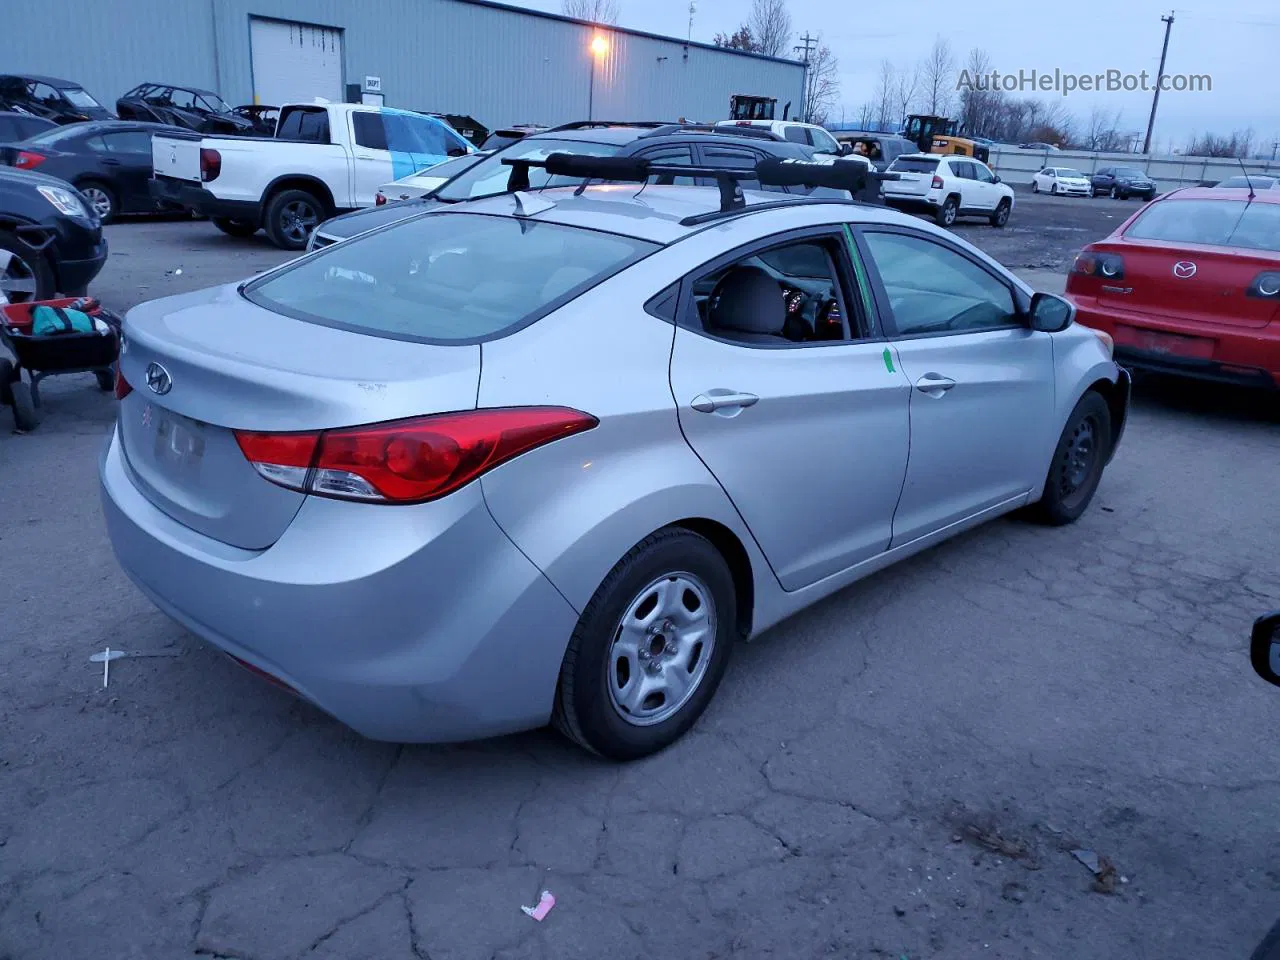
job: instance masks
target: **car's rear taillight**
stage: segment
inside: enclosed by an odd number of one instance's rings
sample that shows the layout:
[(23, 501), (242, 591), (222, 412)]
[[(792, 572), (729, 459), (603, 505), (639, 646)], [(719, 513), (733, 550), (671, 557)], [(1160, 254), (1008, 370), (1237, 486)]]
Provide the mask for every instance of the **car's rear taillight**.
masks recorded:
[(944, 182), (942, 178), (936, 174), (932, 177), (931, 186), (932, 189), (942, 189), (944, 186)]
[(380, 206), (384, 205), (388, 202), (386, 196), (380, 191), (375, 194), (375, 206)]
[(1280, 300), (1280, 271), (1264, 271), (1257, 276), (1246, 291), (1247, 296), (1269, 299)]
[(219, 151), (211, 148), (201, 148), (199, 152), (200, 173), (202, 182), (209, 182), (217, 179), (220, 174), (222, 159)]
[(235, 432), (240, 449), (262, 477), (279, 485), (312, 495), (374, 503), (419, 503), (445, 496), (506, 461), (552, 441), (594, 428), (599, 420), (578, 410), (556, 407), (515, 407), (442, 414), (358, 427), (303, 433)]
[(23, 150), (18, 153), (12, 165), (16, 168), (30, 170), (35, 168), (47, 160), (47, 156), (31, 151)]
[(1091, 276), (1096, 276), (1109, 280), (1116, 280), (1124, 278), (1124, 260), (1120, 255), (1082, 251), (1074, 260), (1071, 272)]
[(132, 387), (122, 374), (117, 360), (115, 383), (115, 396), (117, 400), (122, 400), (132, 391)]

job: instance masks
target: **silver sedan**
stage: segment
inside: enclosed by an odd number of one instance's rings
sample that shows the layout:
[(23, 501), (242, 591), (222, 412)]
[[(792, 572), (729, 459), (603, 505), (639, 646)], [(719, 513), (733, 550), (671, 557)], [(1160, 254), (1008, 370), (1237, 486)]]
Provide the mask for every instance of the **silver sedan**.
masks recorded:
[(746, 208), (721, 211), (717, 191), (702, 187), (604, 185), (456, 204), (334, 245), (244, 283), (142, 304), (125, 319), (118, 423), (100, 462), (109, 534), (122, 567), (159, 608), (199, 637), (371, 738), (424, 742), (486, 737), (553, 723), (582, 746), (612, 758), (632, 759), (666, 747), (691, 727), (713, 697), (735, 644), (864, 576), (1019, 507), (1052, 524), (1071, 523), (1087, 508), (1124, 429), (1129, 385), (1106, 336), (1075, 324), (1067, 301), (1033, 291), (981, 252), (946, 231), (879, 207), (749, 192)]

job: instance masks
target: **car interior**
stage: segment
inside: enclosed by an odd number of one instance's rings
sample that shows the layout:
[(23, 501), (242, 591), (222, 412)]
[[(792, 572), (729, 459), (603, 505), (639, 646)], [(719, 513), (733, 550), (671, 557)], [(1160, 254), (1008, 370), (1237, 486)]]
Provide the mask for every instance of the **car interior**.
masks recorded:
[(820, 241), (804, 241), (777, 247), (745, 257), (697, 279), (693, 285), (694, 302), (704, 331), (716, 337), (744, 343), (783, 345), (847, 339), (840, 299), (836, 265), (827, 243)]

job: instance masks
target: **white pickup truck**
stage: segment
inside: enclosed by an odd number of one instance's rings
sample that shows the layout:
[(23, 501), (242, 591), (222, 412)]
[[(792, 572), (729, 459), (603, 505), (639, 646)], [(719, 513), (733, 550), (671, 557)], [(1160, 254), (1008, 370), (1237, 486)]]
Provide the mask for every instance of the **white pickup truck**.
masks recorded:
[(250, 236), (262, 227), (275, 246), (292, 251), (305, 248), (310, 230), (334, 214), (374, 205), (379, 186), (453, 157), (475, 152), (473, 146), (443, 121), (424, 115), (390, 108), (321, 101), (281, 106), (275, 133), (271, 138), (238, 136), (202, 136), (179, 130), (152, 135), (153, 176), (150, 188), (153, 197), (167, 205), (176, 205), (209, 217), (220, 230), (234, 236)]

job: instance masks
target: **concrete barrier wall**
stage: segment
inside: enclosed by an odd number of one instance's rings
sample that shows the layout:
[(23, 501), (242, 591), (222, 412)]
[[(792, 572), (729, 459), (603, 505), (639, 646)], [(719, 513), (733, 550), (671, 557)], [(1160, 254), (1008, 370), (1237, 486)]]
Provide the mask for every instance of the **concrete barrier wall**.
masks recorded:
[(1240, 162), (1230, 159), (1114, 153), (1071, 150), (1048, 151), (1024, 149), (1013, 147), (991, 147), (990, 165), (1002, 179), (1014, 184), (1030, 183), (1033, 175), (1045, 166), (1072, 167), (1088, 175), (1102, 167), (1119, 165), (1137, 167), (1155, 181), (1160, 192), (1217, 181), (1244, 173), (1280, 177), (1280, 161), (1244, 161), (1243, 172)]

